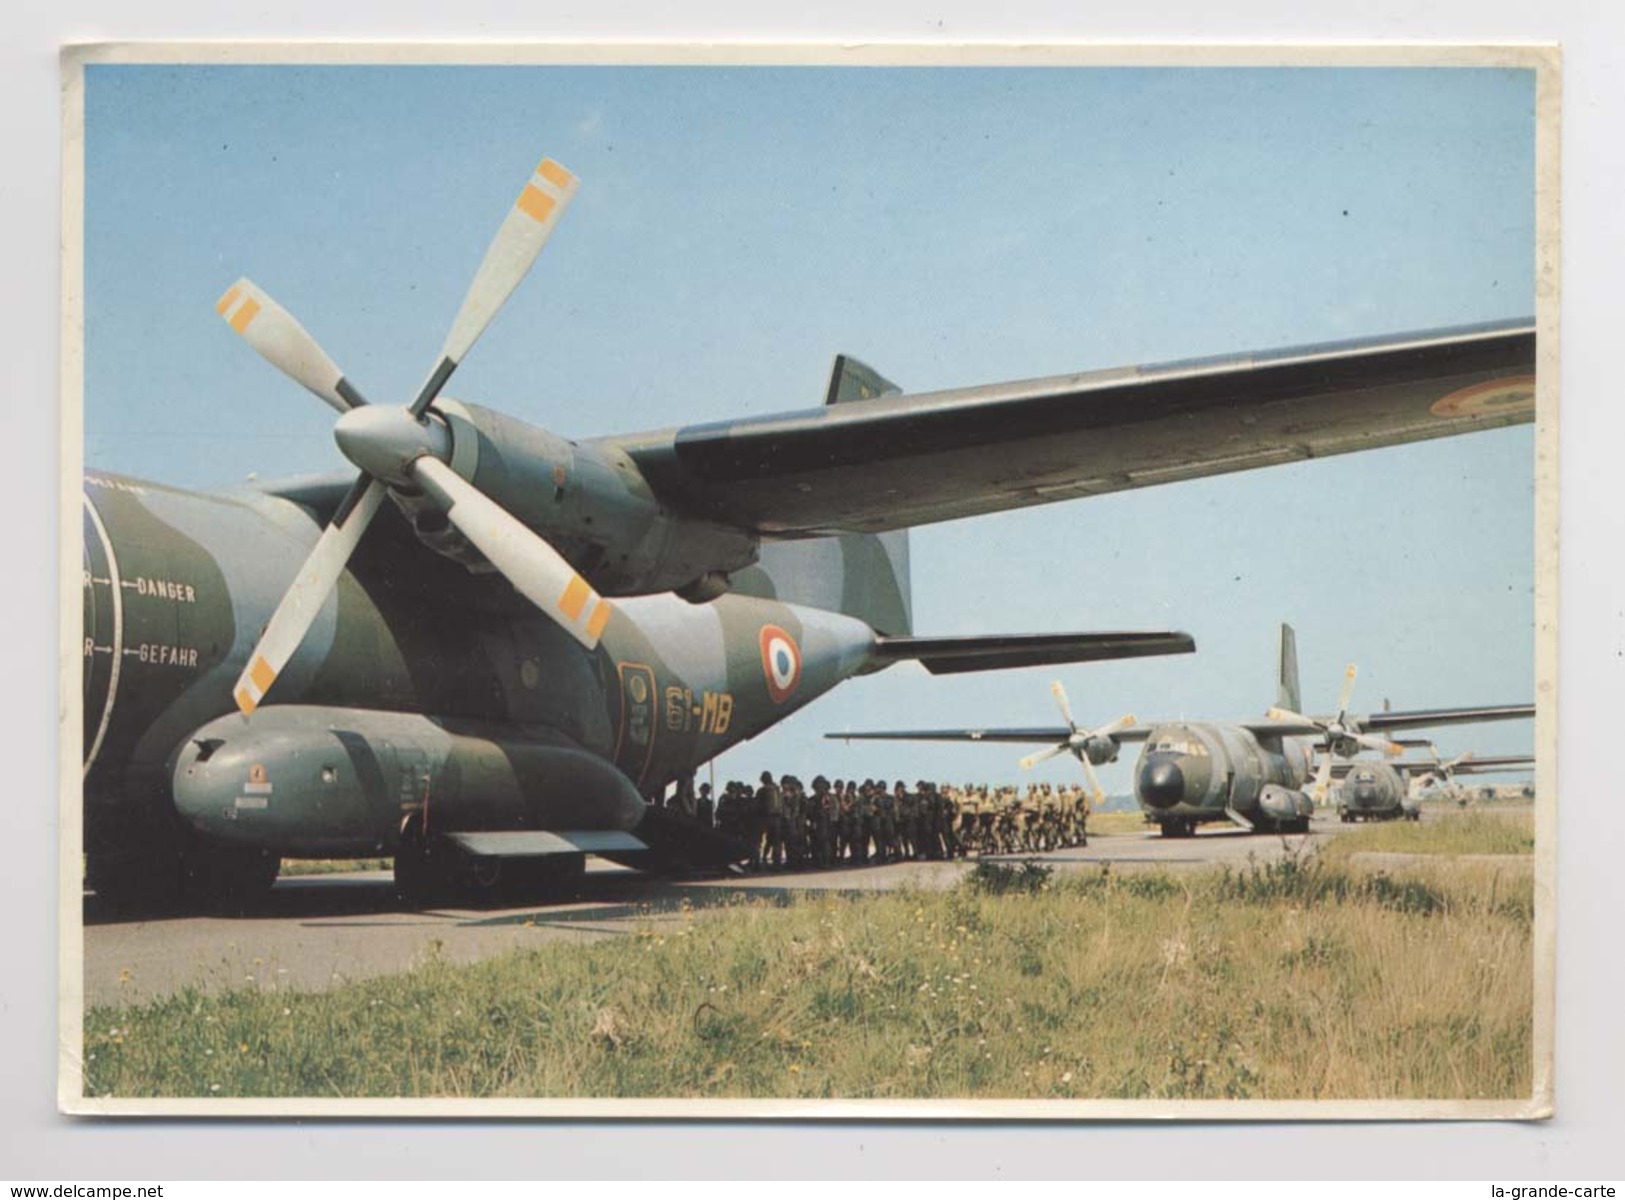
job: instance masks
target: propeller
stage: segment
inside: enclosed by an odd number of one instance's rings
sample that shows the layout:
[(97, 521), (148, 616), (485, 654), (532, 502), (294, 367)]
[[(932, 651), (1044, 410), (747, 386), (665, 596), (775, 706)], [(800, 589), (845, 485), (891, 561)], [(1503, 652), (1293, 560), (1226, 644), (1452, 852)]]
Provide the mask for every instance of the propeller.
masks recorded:
[(1454, 790), (1455, 786), (1454, 773), (1456, 769), (1474, 757), (1474, 752), (1468, 751), (1449, 760), (1441, 760), (1434, 745), (1429, 742), (1428, 751), (1434, 765), (1427, 773), (1427, 781), (1440, 782), (1448, 789)]
[(1064, 753), (1072, 753), (1082, 765), (1091, 790), (1093, 803), (1098, 805), (1106, 798), (1087, 750), (1088, 743), (1093, 739), (1108, 739), (1114, 734), (1135, 724), (1135, 716), (1128, 714), (1093, 730), (1082, 728), (1076, 723), (1066, 692), (1059, 680), (1052, 683), (1051, 690), (1070, 732), (1067, 738), (1049, 747), (1021, 759), (1019, 764), (1024, 770)]
[(287, 310), (245, 277), (223, 294), (216, 310), (257, 353), (340, 413), (334, 440), (361, 472), (274, 612), (233, 691), (239, 709), (247, 716), (260, 704), (303, 639), (391, 487), (421, 489), (515, 588), (589, 650), (595, 647), (613, 610), (554, 548), (449, 468), (450, 436), (442, 422), (429, 420), (429, 411), (454, 371), (528, 272), (578, 188), (579, 180), (559, 163), (545, 158), (535, 169), (487, 249), (432, 368), (411, 404), (401, 409), (370, 405), (313, 337)]
[[(1348, 709), (1357, 675), (1357, 667), (1352, 663), (1347, 666), (1338, 698), (1336, 716), (1330, 721), (1321, 720), (1278, 707), (1269, 709), (1266, 715), (1271, 719), (1308, 725), (1320, 731), (1324, 738), (1328, 757), (1339, 744), (1352, 743), (1365, 748), (1379, 750), (1391, 757), (1403, 753), (1403, 746), (1379, 735), (1362, 733), (1358, 723), (1350, 719)], [(1330, 766), (1328, 761), (1322, 769), (1329, 780)], [(1317, 781), (1317, 786), (1324, 788), (1324, 784)]]

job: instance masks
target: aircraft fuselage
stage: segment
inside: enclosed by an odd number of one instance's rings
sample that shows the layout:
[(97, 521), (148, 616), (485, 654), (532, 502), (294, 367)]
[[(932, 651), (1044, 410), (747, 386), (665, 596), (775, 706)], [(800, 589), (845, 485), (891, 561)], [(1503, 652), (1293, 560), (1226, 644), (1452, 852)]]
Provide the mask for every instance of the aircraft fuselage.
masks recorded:
[(874, 633), (862, 620), (801, 606), (731, 594), (701, 605), (666, 594), (618, 599), (599, 646), (589, 652), (527, 603), (499, 576), (476, 573), (416, 543), (405, 522), (386, 512), (354, 558), (265, 705), (244, 717), (231, 693), (262, 629), (321, 533), (317, 516), (298, 503), (257, 491), (193, 492), (106, 474), (91, 474), (84, 496), (84, 842), (90, 863), (131, 859), (190, 841), (284, 854), (341, 855), (391, 853), (406, 817), (422, 811), (437, 829), (629, 829), (644, 815), (643, 800), (730, 746), (750, 738), (867, 666)]
[(1419, 818), (1419, 810), (1411, 800), (1408, 775), (1388, 763), (1377, 760), (1361, 760), (1353, 764), (1333, 790), (1333, 798), (1341, 819), (1346, 822)]
[(1314, 805), (1303, 789), (1310, 770), (1309, 756), (1302, 743), (1292, 738), (1262, 738), (1246, 728), (1221, 724), (1185, 722), (1157, 726), (1144, 743), (1135, 772), (1135, 792), (1143, 811), (1169, 835), (1189, 834), (1197, 824), (1237, 817), (1259, 830), (1288, 830), (1306, 826)]

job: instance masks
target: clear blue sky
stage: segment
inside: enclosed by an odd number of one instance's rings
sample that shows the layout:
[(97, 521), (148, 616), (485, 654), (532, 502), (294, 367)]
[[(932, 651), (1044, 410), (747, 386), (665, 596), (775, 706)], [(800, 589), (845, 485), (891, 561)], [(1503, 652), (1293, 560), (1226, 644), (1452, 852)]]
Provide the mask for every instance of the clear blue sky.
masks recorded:
[[(256, 359), (214, 315), (213, 300), (247, 273), (295, 312), (373, 399), (404, 401), (427, 369), (489, 236), (536, 158), (551, 153), (583, 177), (582, 192), (537, 266), (449, 390), (575, 437), (801, 407), (818, 402), (833, 353), (854, 352), (910, 391), (1511, 317), (1533, 312), (1533, 74), (1498, 70), (1047, 70), (464, 68), (93, 68), (86, 73), (86, 461), (93, 466), (197, 486), (340, 467), (329, 410)], [(1016, 780), (1015, 754), (989, 747), (847, 747), (818, 740), (826, 729), (1051, 721), (1050, 678), (1064, 678), (1080, 719), (1248, 716), (1273, 702), (1275, 622), (1297, 625), (1306, 707), (1329, 706), (1347, 660), (1361, 664), (1355, 707), (1514, 702), (1532, 698), (1533, 430), (1527, 427), (929, 527), (914, 533), (915, 627), (928, 633), (1170, 627), (1195, 634), (1198, 655), (935, 680), (913, 666), (849, 684), (718, 763), (719, 777), (773, 770)], [(1442, 750), (1527, 751), (1533, 732), (1524, 723), (1440, 732)], [(1075, 778), (1064, 759), (1032, 777)], [(1127, 789), (1122, 766), (1104, 772), (1108, 788)]]

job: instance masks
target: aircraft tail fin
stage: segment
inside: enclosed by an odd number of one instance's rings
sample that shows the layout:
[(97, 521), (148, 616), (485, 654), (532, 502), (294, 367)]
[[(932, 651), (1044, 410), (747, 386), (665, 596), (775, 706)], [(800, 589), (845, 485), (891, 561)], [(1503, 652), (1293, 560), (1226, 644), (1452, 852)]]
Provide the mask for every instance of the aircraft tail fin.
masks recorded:
[[(908, 536), (906, 529), (875, 535), (854, 533), (761, 544), (758, 564), (732, 576), (732, 591), (841, 613), (858, 618), (883, 635), (905, 637), (913, 631)], [(901, 388), (855, 358), (840, 353), (835, 358), (825, 396), (825, 405), (864, 401), (901, 392)]]
[(1291, 712), (1302, 712), (1297, 654), (1294, 628), (1283, 621), (1280, 627), (1280, 638), (1278, 668), (1278, 685), (1276, 706)]

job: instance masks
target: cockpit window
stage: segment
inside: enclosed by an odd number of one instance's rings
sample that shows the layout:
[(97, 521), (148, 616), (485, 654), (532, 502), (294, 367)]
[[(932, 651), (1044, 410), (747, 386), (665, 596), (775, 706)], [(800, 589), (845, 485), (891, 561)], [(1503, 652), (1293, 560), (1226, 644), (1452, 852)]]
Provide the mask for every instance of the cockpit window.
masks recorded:
[(1195, 756), (1206, 756), (1208, 752), (1206, 747), (1200, 742), (1186, 735), (1170, 734), (1159, 737), (1152, 742), (1148, 748), (1150, 752), (1167, 752)]

